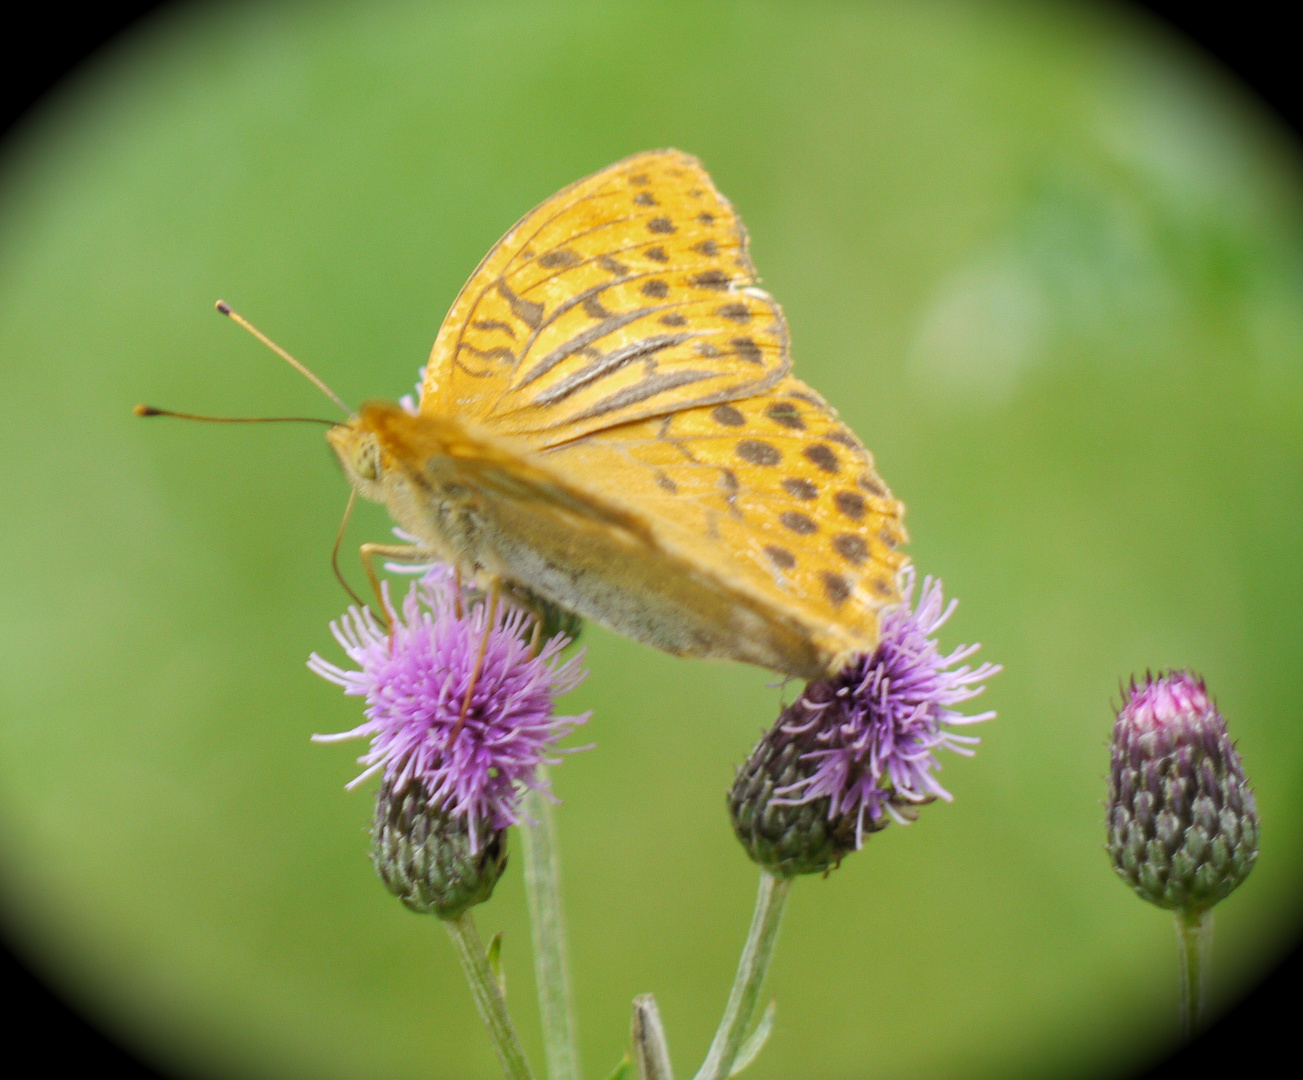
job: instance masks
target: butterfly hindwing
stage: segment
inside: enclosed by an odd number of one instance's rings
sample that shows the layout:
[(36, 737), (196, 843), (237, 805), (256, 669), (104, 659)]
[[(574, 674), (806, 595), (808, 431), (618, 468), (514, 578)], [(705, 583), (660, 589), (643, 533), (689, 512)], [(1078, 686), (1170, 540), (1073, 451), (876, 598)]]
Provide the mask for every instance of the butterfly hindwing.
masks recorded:
[(701, 406), (603, 431), (542, 454), (539, 459), (559, 471), (581, 478), (593, 496), (638, 508), (662, 545), (679, 552), (687, 562), (752, 594), (764, 596), (771, 607), (804, 621), (831, 653), (871, 650), (877, 639), (878, 612), (899, 600), (895, 576), (905, 560), (896, 548), (906, 540), (901, 507), (876, 474), (871, 455), (817, 393), (790, 376), (767, 394), (715, 406)]

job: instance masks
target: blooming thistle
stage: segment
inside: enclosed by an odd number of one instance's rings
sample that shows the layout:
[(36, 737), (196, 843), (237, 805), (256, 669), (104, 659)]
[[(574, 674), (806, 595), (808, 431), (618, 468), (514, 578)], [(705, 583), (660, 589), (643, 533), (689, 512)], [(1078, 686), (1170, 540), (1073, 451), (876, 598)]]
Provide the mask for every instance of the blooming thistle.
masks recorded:
[(392, 635), (368, 609), (351, 608), (330, 630), (359, 670), (341, 668), (313, 653), (308, 668), (367, 701), (366, 722), (341, 734), (312, 736), (319, 743), (370, 737), (370, 749), (358, 760), (366, 769), (348, 785), (349, 790), (382, 772), (373, 833), (373, 859), (382, 880), (410, 906), (452, 917), (470, 903), (486, 900), (505, 863), (505, 828), (519, 822), (522, 790), (547, 784), (537, 773), (559, 739), (587, 720), (589, 715), (555, 716), (553, 700), (583, 681), (582, 653), (562, 662), (559, 655), (570, 639), (551, 636), (535, 656), (530, 647), (533, 615), (500, 599), (490, 625), (490, 604), (456, 585), (449, 567), (436, 566), (410, 587), (399, 612), (392, 610), (386, 582), (384, 600), (393, 620)]
[(941, 767), (933, 751), (942, 747), (970, 757), (979, 738), (956, 734), (951, 728), (994, 718), (994, 711), (966, 717), (953, 708), (983, 692), (983, 682), (1001, 669), (986, 662), (974, 670), (964, 663), (980, 646), (962, 646), (943, 657), (932, 635), (952, 614), (957, 602), (944, 603), (940, 581), (925, 577), (916, 608), (910, 607), (916, 578), (912, 566), (902, 571), (902, 604), (883, 618), (879, 643), (874, 652), (858, 657), (837, 675), (811, 683), (763, 738), (737, 776), (728, 798), (735, 831), (753, 859), (782, 875), (827, 871), (846, 854), (862, 846), (864, 835), (885, 828), (891, 819), (904, 824), (915, 819), (918, 805), (951, 797), (933, 774)]
[(1108, 850), (1116, 872), (1144, 899), (1163, 908), (1203, 910), (1225, 898), (1249, 875), (1258, 854), (1258, 822), (1254, 797), (1245, 777), (1241, 760), (1202, 679), (1187, 671), (1171, 671), (1155, 676), (1148, 674), (1141, 686), (1132, 680), (1118, 711), (1113, 733), (1108, 809)]

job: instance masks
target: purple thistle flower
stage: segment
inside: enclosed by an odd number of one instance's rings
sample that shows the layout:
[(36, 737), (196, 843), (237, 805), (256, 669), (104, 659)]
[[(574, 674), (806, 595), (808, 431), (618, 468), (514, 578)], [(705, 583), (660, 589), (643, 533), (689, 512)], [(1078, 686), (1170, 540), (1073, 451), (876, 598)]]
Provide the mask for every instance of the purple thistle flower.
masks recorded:
[(970, 757), (979, 739), (950, 729), (994, 718), (994, 711), (966, 717), (954, 707), (982, 693), (982, 682), (1002, 669), (986, 662), (974, 670), (964, 663), (980, 646), (962, 646), (943, 656), (932, 636), (952, 615), (957, 602), (944, 603), (940, 581), (925, 578), (916, 609), (910, 607), (915, 583), (914, 568), (906, 566), (901, 579), (902, 604), (883, 618), (878, 648), (859, 657), (835, 676), (810, 683), (761, 741), (735, 781), (729, 800), (736, 833), (754, 859), (784, 874), (819, 872), (835, 865), (846, 852), (862, 847), (864, 833), (878, 831), (892, 819), (904, 824), (914, 819), (918, 805), (951, 796), (934, 776), (940, 765), (934, 752), (941, 747)]
[(901, 605), (883, 617), (879, 643), (875, 651), (856, 660), (835, 677), (807, 689), (804, 699), (806, 717), (786, 724), (789, 734), (812, 736), (816, 748), (805, 753), (804, 760), (817, 766), (811, 775), (777, 791), (798, 805), (829, 797), (829, 818), (855, 816), (857, 849), (861, 845), (865, 816), (876, 827), (886, 814), (902, 824), (909, 820), (897, 807), (953, 798), (933, 775), (941, 767), (933, 751), (941, 747), (969, 757), (980, 738), (956, 734), (951, 728), (994, 719), (994, 711), (966, 717), (953, 708), (983, 692), (982, 683), (1002, 668), (986, 662), (974, 670), (962, 663), (981, 647), (967, 644), (942, 657), (932, 635), (951, 617), (958, 601), (944, 602), (940, 580), (925, 577), (916, 610), (910, 607), (916, 577), (912, 566), (902, 571)]
[(553, 700), (583, 681), (582, 652), (563, 663), (558, 656), (569, 640), (562, 636), (550, 638), (535, 657), (530, 655), (529, 628), (533, 616), (500, 598), (465, 720), (453, 740), (485, 633), (488, 604), (454, 585), (450, 568), (435, 566), (408, 590), (400, 613), (392, 611), (386, 581), (384, 599), (394, 618), (393, 639), (370, 611), (353, 607), (330, 629), (359, 670), (343, 669), (314, 653), (307, 664), (312, 671), (367, 700), (366, 722), (346, 733), (312, 736), (315, 742), (331, 742), (370, 737), (370, 750), (358, 760), (366, 769), (348, 785), (349, 790), (382, 771), (388, 788), (401, 793), (414, 781), (419, 782), (431, 807), (467, 820), (473, 853), (482, 826), (497, 830), (518, 822), (522, 788), (538, 785), (537, 770), (557, 741), (588, 719), (590, 715), (554, 716)]

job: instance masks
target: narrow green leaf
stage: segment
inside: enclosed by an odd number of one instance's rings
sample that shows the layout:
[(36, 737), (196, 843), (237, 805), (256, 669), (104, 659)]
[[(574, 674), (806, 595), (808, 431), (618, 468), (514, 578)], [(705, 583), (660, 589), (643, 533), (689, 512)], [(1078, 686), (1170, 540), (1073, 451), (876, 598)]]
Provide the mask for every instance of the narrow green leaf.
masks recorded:
[(771, 1000), (755, 1029), (740, 1047), (729, 1075), (731, 1077), (736, 1076), (753, 1061), (765, 1044), (771, 1033), (776, 1013), (776, 1001)]
[(608, 1080), (629, 1080), (631, 1064), (630, 1058), (627, 1053), (617, 1065), (613, 1072), (609, 1075)]
[(500, 992), (505, 1000), (506, 994), (506, 987), (505, 974), (502, 966), (501, 951), (503, 932), (499, 931), (492, 938), (486, 951), (486, 958), (498, 986)]

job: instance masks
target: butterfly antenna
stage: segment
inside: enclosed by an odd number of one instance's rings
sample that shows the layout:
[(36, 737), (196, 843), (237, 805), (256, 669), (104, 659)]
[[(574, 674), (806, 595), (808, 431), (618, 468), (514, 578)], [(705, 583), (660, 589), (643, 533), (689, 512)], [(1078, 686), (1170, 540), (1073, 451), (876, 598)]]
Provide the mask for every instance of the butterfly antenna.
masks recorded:
[(243, 317), (236, 312), (223, 300), (218, 300), (215, 306), (217, 311), (235, 322), (283, 359), (307, 378), (342, 409), (346, 414), (351, 416), (352, 412), (339, 396), (313, 372), (284, 349), (269, 338)]
[(228, 423), (306, 422), (322, 424), (332, 427), (344, 426), (342, 422), (322, 418), (289, 416), (275, 417), (228, 417), (194, 414), (157, 408), (141, 402), (133, 407), (134, 414), (141, 417), (159, 416), (207, 422)]

